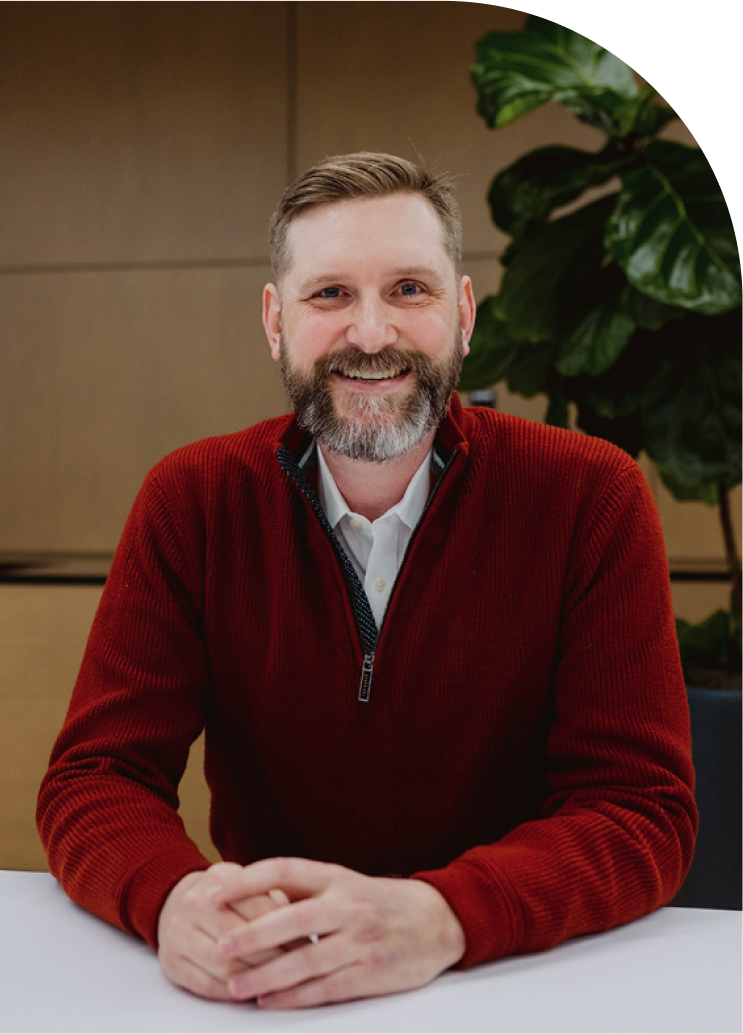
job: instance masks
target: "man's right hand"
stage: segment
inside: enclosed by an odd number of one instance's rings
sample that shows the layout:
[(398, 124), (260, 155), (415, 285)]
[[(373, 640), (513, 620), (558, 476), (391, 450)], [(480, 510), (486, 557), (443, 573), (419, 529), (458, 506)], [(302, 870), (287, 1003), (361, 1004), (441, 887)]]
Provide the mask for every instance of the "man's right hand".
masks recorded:
[(247, 923), (289, 902), (281, 891), (233, 900), (227, 904), (215, 905), (214, 900), (222, 890), (221, 880), (236, 870), (242, 872), (242, 867), (233, 863), (218, 863), (205, 870), (187, 874), (171, 890), (161, 910), (158, 922), (158, 957), (162, 970), (171, 982), (203, 997), (215, 999), (234, 1000), (227, 987), (227, 980), (239, 972), (282, 954), (280, 948), (248, 958), (225, 961), (216, 948), (221, 935), (234, 930), (236, 914)]

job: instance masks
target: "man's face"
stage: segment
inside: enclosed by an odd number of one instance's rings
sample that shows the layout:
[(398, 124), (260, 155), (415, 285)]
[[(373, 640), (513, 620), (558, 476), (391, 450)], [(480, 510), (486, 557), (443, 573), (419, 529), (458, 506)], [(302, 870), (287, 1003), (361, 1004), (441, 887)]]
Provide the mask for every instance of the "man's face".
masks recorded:
[(473, 325), (474, 305), (469, 278), (458, 278), (453, 263), (443, 246), (441, 225), (433, 208), (421, 195), (401, 193), (382, 198), (346, 201), (318, 206), (298, 216), (289, 227), (290, 265), (279, 286), (268, 285), (264, 295), (264, 321), (273, 357), (280, 362), (287, 390), (303, 424), (329, 449), (352, 458), (378, 462), (400, 455), (419, 443), (443, 417), (448, 399), (457, 382)]

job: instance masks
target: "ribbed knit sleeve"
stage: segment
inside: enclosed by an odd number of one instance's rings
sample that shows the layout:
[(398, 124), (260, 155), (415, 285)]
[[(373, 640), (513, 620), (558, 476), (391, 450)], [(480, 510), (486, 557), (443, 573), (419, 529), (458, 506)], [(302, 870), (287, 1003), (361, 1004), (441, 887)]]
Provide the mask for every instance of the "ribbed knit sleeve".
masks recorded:
[(473, 847), (444, 868), (416, 874), (440, 890), (460, 918), (468, 946), (461, 967), (508, 954), (545, 949), (575, 935), (604, 929), (629, 921), (668, 902), (679, 888), (691, 861), (697, 822), (693, 797), (688, 710), (671, 608), (667, 565), (656, 507), (639, 469), (627, 459), (610, 483), (579, 504), (566, 578), (554, 678), (553, 715), (547, 742), (548, 794), (538, 819), (521, 824), (494, 844)]
[(193, 501), (184, 495), (177, 521), (155, 475), (149, 475), (131, 513), (105, 587), (62, 733), (57, 741), (39, 796), (37, 820), (51, 870), (74, 900), (100, 917), (155, 944), (158, 913), (166, 894), (184, 874), (210, 865), (187, 835), (177, 812), (177, 785), (186, 764), (190, 744), (200, 734), (209, 673), (198, 613), (203, 566), (193, 553), (194, 530), (187, 540), (178, 521), (195, 521)]

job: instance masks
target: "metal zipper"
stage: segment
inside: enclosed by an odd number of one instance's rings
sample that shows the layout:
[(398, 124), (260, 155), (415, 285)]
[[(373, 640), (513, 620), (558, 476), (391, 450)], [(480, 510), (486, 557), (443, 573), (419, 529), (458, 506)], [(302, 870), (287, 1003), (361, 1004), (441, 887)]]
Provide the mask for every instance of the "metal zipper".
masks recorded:
[(373, 668), (375, 656), (374, 652), (365, 655), (363, 659), (361, 677), (358, 694), (358, 700), (364, 703), (368, 702), (373, 674)]
[[(408, 542), (389, 597), (380, 623), (378, 639), (381, 634), (392, 597), (393, 596), (410, 549), (415, 537), (444, 477), (450, 468), (460, 449), (455, 449), (439, 474)], [(364, 655), (358, 694), (358, 702), (367, 703), (369, 699), (375, 656), (375, 651)]]

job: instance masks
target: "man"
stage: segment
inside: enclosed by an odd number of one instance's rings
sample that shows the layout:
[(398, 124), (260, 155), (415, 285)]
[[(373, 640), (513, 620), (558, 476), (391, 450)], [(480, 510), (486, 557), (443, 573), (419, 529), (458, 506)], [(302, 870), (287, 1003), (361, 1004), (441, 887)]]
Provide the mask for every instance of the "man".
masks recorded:
[[(173, 982), (207, 997), (256, 1001), (264, 1007), (293, 1007), (400, 990), (428, 982), (445, 968), (548, 947), (571, 936), (628, 921), (672, 899), (690, 864), (696, 826), (687, 714), (659, 523), (646, 485), (631, 459), (605, 442), (462, 405), (453, 392), (472, 331), (475, 308), (470, 280), (460, 273), (460, 233), (455, 204), (446, 180), (389, 155), (357, 154), (323, 161), (288, 188), (271, 223), (274, 281), (264, 291), (263, 317), (271, 353), (280, 364), (296, 414), (179, 450), (152, 470), (131, 513), (102, 599), (70, 708), (39, 797), (39, 826), (53, 872), (81, 905), (158, 946), (162, 968)], [(225, 862), (211, 867), (185, 833), (177, 814), (177, 787), (191, 743), (205, 725), (213, 839)]]

